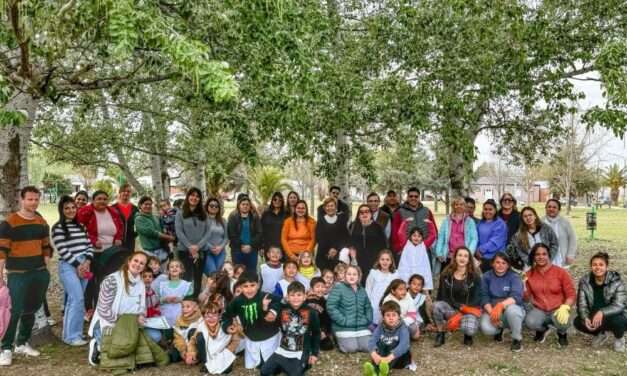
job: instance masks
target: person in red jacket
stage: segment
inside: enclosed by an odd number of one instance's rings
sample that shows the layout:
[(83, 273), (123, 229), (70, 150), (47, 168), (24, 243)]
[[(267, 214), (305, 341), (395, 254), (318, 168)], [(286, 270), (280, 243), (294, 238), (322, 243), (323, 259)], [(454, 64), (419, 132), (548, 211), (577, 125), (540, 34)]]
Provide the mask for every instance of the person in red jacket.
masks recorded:
[[(408, 237), (408, 231), (417, 226), (425, 234), (424, 239), (425, 246), (429, 249), (434, 243), (437, 238), (437, 229), (433, 215), (431, 211), (420, 202), (420, 192), (417, 188), (413, 187), (408, 189), (407, 194), (407, 199), (395, 213), (392, 219), (392, 227), (391, 242), (392, 248), (399, 258)], [(434, 225), (432, 227), (429, 221)]]
[(533, 262), (533, 268), (524, 274), (525, 285), (524, 300), (529, 301), (533, 308), (527, 312), (525, 323), (528, 328), (536, 332), (535, 341), (541, 343), (545, 342), (551, 326), (557, 329), (559, 347), (568, 347), (567, 331), (572, 324), (572, 320), (575, 315), (572, 309), (576, 298), (576, 293), (570, 274), (564, 269), (552, 264), (548, 245), (541, 243), (536, 243), (530, 251), (530, 257)]
[(86, 308), (88, 312), (92, 311), (98, 298), (100, 282), (109, 274), (120, 268), (128, 254), (120, 249), (124, 232), (122, 222), (117, 212), (108, 205), (109, 201), (109, 197), (107, 193), (103, 191), (97, 191), (93, 194), (91, 203), (80, 208), (77, 214), (77, 221), (85, 227), (88, 237), (94, 248), (94, 260), (91, 265), (94, 276), (89, 282), (85, 291), (85, 300)]

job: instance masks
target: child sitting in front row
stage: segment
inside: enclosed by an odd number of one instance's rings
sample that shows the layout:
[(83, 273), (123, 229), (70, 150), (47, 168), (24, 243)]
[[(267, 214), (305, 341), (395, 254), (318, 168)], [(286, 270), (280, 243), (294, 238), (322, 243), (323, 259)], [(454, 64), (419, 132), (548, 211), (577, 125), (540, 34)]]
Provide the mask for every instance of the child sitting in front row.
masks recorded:
[(327, 291), (325, 281), (320, 277), (315, 277), (311, 280), (310, 289), (307, 297), (306, 304), (311, 308), (317, 312), (320, 322), (320, 329), (321, 333), (320, 338), (320, 348), (324, 351), (332, 350), (334, 346), (332, 338), (331, 321), (326, 309), (326, 300), (325, 295)]
[(188, 351), (188, 347), (190, 339), (194, 334), (202, 321), (202, 317), (197, 303), (193, 296), (185, 296), (181, 304), (182, 308), (181, 313), (177, 319), (173, 329), (174, 338), (173, 343), (174, 348), (170, 350), (170, 362), (177, 362), (182, 360), (188, 365), (192, 365), (196, 363), (195, 354)]
[(282, 306), (277, 319), (280, 326), (281, 334), (280, 344), (274, 353), (262, 367), (260, 374), (264, 376), (272, 376), (283, 372), (289, 375), (300, 376), (304, 375), (305, 371), (318, 361), (320, 346), (320, 324), (317, 313), (305, 304), (306, 293), (303, 283), (296, 281), (287, 286), (287, 305)]
[(395, 279), (390, 283), (385, 292), (381, 301), (382, 304), (388, 301), (394, 301), (399, 305), (401, 318), (409, 330), (412, 339), (418, 339), (420, 332), (420, 319), (417, 315), (413, 299), (407, 291), (407, 287), (404, 281), (400, 279)]
[(430, 294), (424, 290), (424, 278), (419, 274), (414, 274), (409, 279), (409, 293), (413, 300), (417, 315), (422, 320), (421, 329), (428, 331), (436, 331), (432, 315), (433, 309), (433, 303)]
[[(153, 275), (153, 282), (151, 283), (152, 289), (156, 292), (160, 291), (159, 290), (160, 283), (168, 279), (167, 273), (162, 273), (162, 267), (158, 258), (154, 256), (150, 256), (148, 259), (146, 270), (150, 270)], [(167, 271), (167, 265), (166, 268)]]
[(203, 318), (188, 343), (187, 353), (200, 364), (202, 373), (208, 372), (210, 374), (227, 374), (231, 372), (233, 363), (236, 358), (235, 353), (240, 341), (240, 334), (228, 334), (220, 327), (220, 318), (222, 309), (217, 305), (210, 302), (201, 310)]
[(335, 267), (333, 271), (334, 273), (335, 280), (334, 285), (335, 285), (341, 282), (344, 282), (345, 278), (346, 268), (347, 270), (347, 264), (339, 262)]
[[(142, 273), (142, 279), (144, 283), (145, 287), (146, 311), (146, 318), (150, 318), (157, 317), (161, 316), (159, 301), (159, 297), (152, 287), (153, 277), (153, 272), (149, 269), (145, 269)], [(144, 328), (145, 333), (156, 343), (159, 343), (162, 337), (161, 331), (157, 329), (149, 328)]]
[(161, 308), (161, 312), (170, 326), (174, 326), (177, 319), (181, 312), (181, 303), (184, 297), (193, 294), (193, 283), (180, 279), (184, 272), (184, 267), (181, 261), (174, 259), (168, 263), (168, 280), (162, 281), (159, 288), (158, 293), (160, 298)]
[(307, 282), (298, 272), (298, 265), (295, 261), (291, 260), (287, 260), (283, 265), (283, 278), (275, 284), (274, 294), (280, 298), (287, 298), (287, 288), (289, 284), (297, 280), (302, 283)]
[(333, 271), (329, 269), (325, 269), (321, 271), (321, 276), (325, 283), (325, 287), (326, 291), (324, 295), (325, 297), (326, 298), (335, 284), (336, 283), (335, 279), (335, 275)]
[(298, 257), (298, 268), (299, 274), (303, 276), (306, 280), (307, 284), (305, 285), (308, 290), (309, 287), (309, 283), (312, 278), (320, 276), (320, 270), (314, 265), (312, 255), (309, 251), (302, 251)]
[(226, 308), (222, 318), (222, 329), (228, 334), (232, 335), (238, 333), (238, 326), (235, 320), (239, 320), (246, 338), (245, 343), (245, 368), (254, 370), (262, 361), (266, 362), (278, 347), (280, 337), (275, 319), (280, 307), (280, 302), (275, 296), (261, 292), (258, 280), (255, 273), (246, 272), (239, 277), (238, 286), (241, 291)]
[(363, 364), (364, 374), (368, 376), (375, 376), (373, 375), (385, 376), (389, 375), (390, 369), (403, 369), (411, 364), (411, 358), (409, 332), (401, 317), (401, 308), (395, 301), (387, 301), (381, 306), (382, 320), (381, 324), (377, 327), (372, 335), (368, 344), (371, 360)]
[(267, 262), (261, 265), (260, 270), (260, 274), (262, 282), (261, 291), (268, 293), (273, 293), (277, 284), (283, 277), (283, 272), (281, 262), (282, 252), (278, 247), (272, 246), (267, 250)]

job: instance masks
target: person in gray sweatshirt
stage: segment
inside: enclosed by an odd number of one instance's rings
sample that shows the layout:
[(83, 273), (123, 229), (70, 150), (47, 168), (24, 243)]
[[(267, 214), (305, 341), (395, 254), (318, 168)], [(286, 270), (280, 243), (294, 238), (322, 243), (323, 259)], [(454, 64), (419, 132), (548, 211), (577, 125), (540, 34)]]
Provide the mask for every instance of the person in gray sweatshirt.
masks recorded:
[(177, 248), (177, 256), (183, 264), (185, 271), (182, 279), (193, 281), (194, 287), (193, 294), (197, 297), (200, 292), (204, 262), (203, 257), (203, 251), (207, 245), (210, 234), (209, 229), (209, 223), (207, 219), (207, 214), (202, 205), (202, 193), (198, 188), (192, 187), (187, 192), (186, 197), (181, 209), (177, 213), (175, 219), (175, 224), (176, 236), (178, 241)]
[(558, 251), (553, 260), (553, 264), (561, 267), (573, 264), (577, 254), (577, 239), (573, 228), (570, 222), (564, 217), (560, 215), (561, 207), (560, 201), (556, 199), (550, 199), (546, 202), (545, 209), (546, 216), (543, 218), (543, 222), (550, 226), (556, 235), (558, 244)]
[(410, 337), (408, 328), (400, 318), (401, 312), (400, 306), (395, 301), (386, 301), (381, 307), (382, 324), (377, 327), (371, 337), (368, 346), (371, 359), (363, 364), (364, 374), (368, 376), (381, 375), (388, 375), (391, 369), (403, 369), (411, 363), (410, 342)]

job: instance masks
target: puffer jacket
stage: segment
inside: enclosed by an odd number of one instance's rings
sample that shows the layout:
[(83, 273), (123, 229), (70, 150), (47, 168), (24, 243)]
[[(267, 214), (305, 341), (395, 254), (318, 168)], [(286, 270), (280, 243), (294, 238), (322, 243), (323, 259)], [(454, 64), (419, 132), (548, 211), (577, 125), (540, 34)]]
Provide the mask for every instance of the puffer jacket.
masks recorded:
[(360, 285), (356, 291), (346, 283), (342, 282), (337, 284), (333, 288), (327, 300), (327, 310), (332, 322), (332, 328), (334, 332), (353, 331), (367, 330), (373, 319), (373, 313), (371, 304), (364, 288)]
[[(508, 247), (508, 253), (512, 260), (512, 266), (517, 269), (522, 270), (526, 266), (532, 266), (532, 261), (529, 257), (529, 253), (532, 247), (526, 248), (521, 241), (519, 233), (516, 233), (511, 242), (511, 247)], [(546, 244), (549, 248), (551, 260), (553, 260), (559, 251), (559, 244), (556, 236), (552, 228), (548, 225), (542, 224), (534, 237), (539, 238), (542, 243)], [(525, 236), (529, 236), (526, 233)]]
[[(627, 318), (627, 294), (625, 290), (625, 286), (621, 278), (620, 273), (613, 271), (607, 271), (603, 287), (603, 293), (606, 306), (600, 310), (607, 316), (622, 314)], [(577, 308), (578, 314), (582, 319), (589, 318), (591, 314), (590, 310), (593, 304), (594, 296), (592, 283), (593, 277), (591, 272), (584, 275), (579, 281), (577, 301)]]

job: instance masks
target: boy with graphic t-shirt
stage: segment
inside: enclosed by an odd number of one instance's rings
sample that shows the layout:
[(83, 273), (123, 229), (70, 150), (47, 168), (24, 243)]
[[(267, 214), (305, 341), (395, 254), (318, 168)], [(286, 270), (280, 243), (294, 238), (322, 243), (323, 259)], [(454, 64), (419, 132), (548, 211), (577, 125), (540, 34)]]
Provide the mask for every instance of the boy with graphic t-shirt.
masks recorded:
[(238, 333), (238, 325), (242, 326), (246, 338), (245, 345), (245, 367), (252, 370), (264, 361), (267, 361), (276, 349), (279, 343), (278, 325), (275, 321), (280, 307), (279, 299), (273, 295), (261, 292), (256, 273), (246, 272), (240, 276), (238, 283), (241, 293), (231, 301), (224, 313), (222, 319), (222, 327), (225, 332), (232, 335)]
[(262, 366), (260, 374), (264, 376), (269, 376), (284, 372), (290, 375), (304, 375), (305, 371), (318, 361), (320, 347), (320, 323), (316, 311), (305, 304), (305, 288), (302, 283), (295, 281), (288, 286), (287, 293), (288, 304), (283, 306), (280, 311), (277, 319), (279, 323), (282, 336), (279, 347), (266, 363)]

